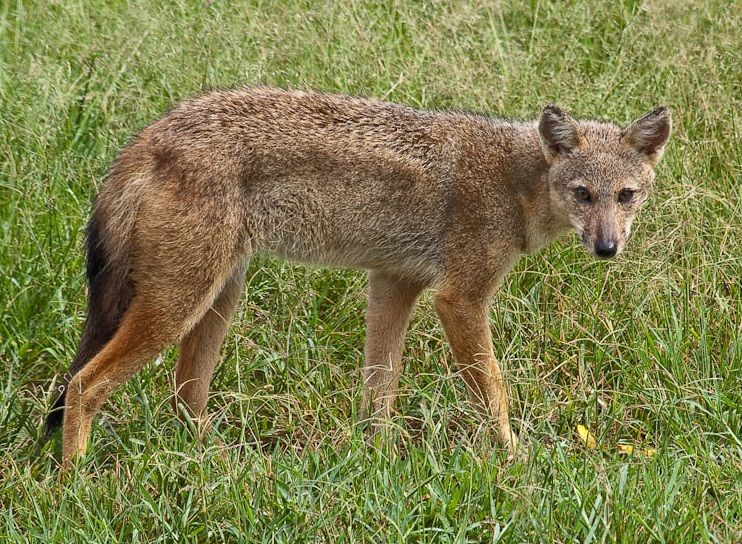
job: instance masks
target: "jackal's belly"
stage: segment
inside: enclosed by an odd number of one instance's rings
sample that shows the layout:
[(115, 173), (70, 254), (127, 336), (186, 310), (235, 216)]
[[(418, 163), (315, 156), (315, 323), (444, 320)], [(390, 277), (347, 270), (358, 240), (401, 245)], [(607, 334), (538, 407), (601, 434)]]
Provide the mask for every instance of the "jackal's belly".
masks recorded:
[(379, 269), (429, 280), (435, 276), (440, 258), (440, 234), (430, 222), (408, 213), (390, 213), (389, 209), (381, 210), (373, 203), (362, 206), (344, 206), (338, 202), (328, 205), (313, 206), (306, 200), (292, 209), (274, 207), (252, 231), (260, 233), (255, 238), (255, 249), (277, 255), (281, 257), (310, 264), (369, 269)]
[(431, 282), (437, 275), (439, 259), (439, 245), (433, 241), (428, 233), (403, 233), (381, 232), (356, 228), (353, 232), (339, 232), (328, 229), (321, 233), (315, 232), (298, 232), (284, 231), (262, 239), (257, 245), (257, 249), (284, 258), (309, 264), (352, 268), (385, 270), (407, 277), (413, 277)]
[(253, 190), (248, 208), (250, 223), (249, 230), (254, 233), (255, 249), (290, 259), (313, 264), (370, 269), (380, 269), (427, 279), (435, 277), (441, 253), (442, 220), (441, 201), (431, 191), (407, 190), (371, 179), (361, 181), (339, 178), (332, 180), (309, 179), (305, 177), (275, 181)]

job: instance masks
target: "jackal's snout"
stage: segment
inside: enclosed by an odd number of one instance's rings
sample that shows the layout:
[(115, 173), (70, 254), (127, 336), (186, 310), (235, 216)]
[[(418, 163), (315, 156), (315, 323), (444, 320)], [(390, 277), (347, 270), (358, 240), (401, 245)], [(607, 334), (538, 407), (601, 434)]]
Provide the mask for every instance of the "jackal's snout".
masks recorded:
[(595, 256), (600, 259), (609, 259), (615, 257), (624, 247), (626, 240), (626, 218), (618, 214), (616, 210), (611, 209), (609, 210), (603, 210), (598, 216), (597, 228), (595, 230), (595, 234), (592, 238), (592, 247), (590, 248)]
[(610, 259), (617, 256), (622, 250), (625, 245), (627, 237), (619, 237), (616, 230), (608, 229), (591, 229), (587, 227), (578, 230), (582, 242), (586, 249), (599, 259)]
[(602, 260), (614, 258), (622, 252), (627, 243), (631, 229), (632, 216), (626, 210), (622, 210), (608, 201), (602, 204), (597, 204), (594, 209), (589, 212), (584, 216), (575, 218), (579, 225), (577, 228), (584, 246), (595, 257)]

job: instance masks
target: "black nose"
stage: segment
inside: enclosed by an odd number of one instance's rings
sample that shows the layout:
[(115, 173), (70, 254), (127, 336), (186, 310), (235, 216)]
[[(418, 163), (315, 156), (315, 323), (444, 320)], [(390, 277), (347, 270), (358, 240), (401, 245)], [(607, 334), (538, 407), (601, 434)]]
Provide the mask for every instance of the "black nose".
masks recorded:
[(595, 245), (595, 253), (598, 257), (603, 258), (611, 258), (615, 256), (617, 252), (617, 245), (615, 241), (611, 240), (599, 240)]

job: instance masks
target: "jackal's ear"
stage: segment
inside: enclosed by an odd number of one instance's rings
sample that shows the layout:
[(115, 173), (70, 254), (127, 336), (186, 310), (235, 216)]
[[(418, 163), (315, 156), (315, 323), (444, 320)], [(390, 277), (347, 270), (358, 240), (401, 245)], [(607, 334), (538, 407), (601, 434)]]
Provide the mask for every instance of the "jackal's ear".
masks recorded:
[(584, 144), (585, 139), (576, 120), (565, 113), (553, 104), (548, 104), (541, 112), (538, 128), (542, 147), (546, 159), (550, 163), (559, 158), (567, 156), (576, 148)]
[(623, 130), (621, 139), (623, 143), (630, 146), (647, 157), (651, 165), (656, 165), (662, 157), (663, 151), (671, 131), (671, 116), (669, 110), (663, 106), (657, 108), (633, 122)]

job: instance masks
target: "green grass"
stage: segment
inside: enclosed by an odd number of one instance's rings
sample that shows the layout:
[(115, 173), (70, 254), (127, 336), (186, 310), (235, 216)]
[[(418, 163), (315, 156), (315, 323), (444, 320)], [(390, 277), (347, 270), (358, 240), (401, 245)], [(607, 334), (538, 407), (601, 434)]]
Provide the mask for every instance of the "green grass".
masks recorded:
[[(742, 213), (740, 4), (718, 0), (689, 3), (664, 1), (568, 2), (297, 2), (9, 1), (0, 2), (0, 229), (0, 541), (83, 542), (654, 542), (742, 542)], [(671, 106), (676, 127), (652, 199), (641, 215), (628, 251), (614, 263), (593, 262), (573, 236), (519, 263), (493, 302), (491, 314), (495, 350), (508, 376), (515, 427), (527, 438), (528, 458), (509, 462), (481, 436), (427, 296), (416, 312), (407, 342), (399, 411), (391, 440), (367, 447), (357, 426), (366, 280), (361, 272), (319, 270), (267, 260), (254, 260), (248, 272), (244, 300), (227, 342), (210, 403), (215, 428), (201, 445), (170, 411), (173, 349), (116, 393), (95, 421), (91, 451), (78, 475), (59, 485), (53, 443), (36, 456), (34, 446), (56, 376), (66, 370), (81, 332), (85, 301), (81, 232), (105, 168), (128, 138), (178, 100), (208, 88), (258, 82), (371, 96), (429, 108), (460, 108), (530, 119), (550, 100), (578, 116), (628, 121), (662, 102)], [(588, 450), (575, 433), (577, 423), (592, 429), (600, 447)], [(620, 442), (658, 450), (653, 457), (617, 453)]]

